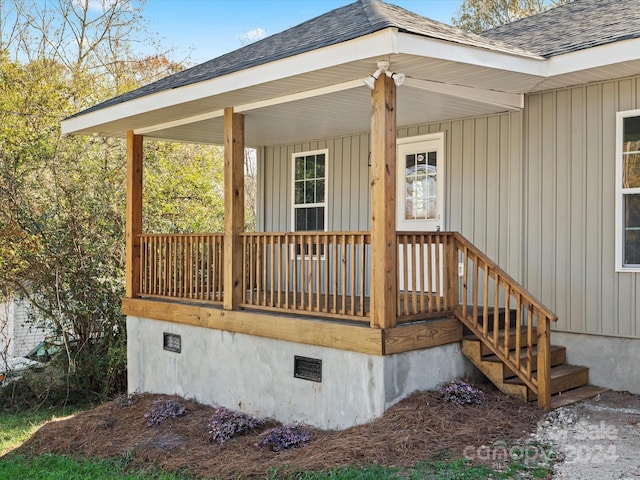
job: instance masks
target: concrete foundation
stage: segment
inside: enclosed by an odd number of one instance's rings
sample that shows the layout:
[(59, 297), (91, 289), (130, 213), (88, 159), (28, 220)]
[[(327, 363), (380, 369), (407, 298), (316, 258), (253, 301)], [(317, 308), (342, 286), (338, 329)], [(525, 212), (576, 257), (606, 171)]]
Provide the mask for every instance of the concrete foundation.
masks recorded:
[[(326, 429), (341, 429), (367, 422), (382, 415), (386, 409), (417, 390), (432, 389), (442, 382), (474, 374), (474, 368), (463, 356), (457, 343), (434, 348), (385, 356), (371, 355), (180, 324), (130, 316), (127, 320), (128, 344), (128, 371), (129, 393), (144, 392), (174, 394), (208, 404), (220, 405), (265, 418), (273, 418), (284, 423), (299, 422)], [(322, 382), (294, 378), (294, 359), (296, 355), (322, 360)], [(181, 352), (177, 353), (163, 349), (163, 333), (181, 335)]]
[(551, 343), (567, 347), (567, 360), (570, 364), (587, 366), (589, 370), (589, 380), (590, 384), (608, 388), (619, 391), (628, 391), (635, 394), (640, 394), (640, 371), (637, 367), (640, 363), (640, 339), (631, 339), (582, 334), (569, 333), (553, 331), (551, 335)]

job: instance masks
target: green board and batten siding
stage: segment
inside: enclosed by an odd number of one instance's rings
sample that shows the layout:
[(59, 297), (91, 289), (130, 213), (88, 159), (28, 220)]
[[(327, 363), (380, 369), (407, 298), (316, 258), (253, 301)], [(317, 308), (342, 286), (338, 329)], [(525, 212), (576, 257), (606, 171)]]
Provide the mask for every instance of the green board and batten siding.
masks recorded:
[(559, 318), (556, 328), (563, 331), (640, 338), (640, 306), (636, 299), (640, 293), (638, 273), (615, 273), (615, 126), (616, 112), (640, 108), (640, 76), (635, 78), (603, 82), (529, 95), (526, 99), (524, 123), (528, 137), (525, 147), (526, 174), (525, 231), (525, 286), (553, 310)]
[[(615, 112), (640, 108), (640, 77), (636, 77), (527, 95), (523, 113), (515, 112), (401, 128), (397, 131), (400, 138), (439, 132), (445, 132), (446, 187), (445, 192), (446, 230), (460, 231), (557, 314), (559, 319), (554, 329), (568, 332), (598, 334), (634, 338), (640, 337), (640, 282), (636, 273), (615, 273)], [(266, 147), (261, 150), (263, 181), (261, 199), (262, 229), (266, 231), (291, 231), (291, 157), (293, 153), (327, 148), (329, 152), (328, 230), (369, 230), (370, 201), (369, 194), (369, 137), (367, 133), (289, 145)]]
[[(397, 131), (399, 138), (445, 132), (445, 204), (446, 218), (444, 229), (460, 231), (516, 277), (520, 277), (522, 269), (522, 168), (520, 135), (522, 124), (520, 112), (495, 115), (401, 128)], [(354, 135), (282, 146), (265, 147), (261, 152), (262, 189), (261, 200), (262, 222), (259, 229), (266, 231), (291, 231), (291, 159), (293, 153), (327, 148), (329, 153), (328, 218), (328, 231), (370, 230), (369, 153), (369, 134)]]

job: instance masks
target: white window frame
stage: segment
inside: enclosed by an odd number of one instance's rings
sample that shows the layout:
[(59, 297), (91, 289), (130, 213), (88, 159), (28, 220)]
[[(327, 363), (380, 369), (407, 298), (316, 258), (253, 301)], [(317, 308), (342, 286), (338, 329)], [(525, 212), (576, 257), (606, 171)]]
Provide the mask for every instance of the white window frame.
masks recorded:
[(615, 179), (616, 183), (615, 191), (616, 193), (615, 210), (615, 250), (616, 272), (640, 272), (640, 265), (625, 266), (623, 263), (624, 241), (624, 196), (628, 194), (640, 194), (640, 188), (623, 188), (623, 133), (624, 119), (632, 117), (640, 117), (640, 109), (616, 112), (616, 155), (615, 159), (616, 163)]

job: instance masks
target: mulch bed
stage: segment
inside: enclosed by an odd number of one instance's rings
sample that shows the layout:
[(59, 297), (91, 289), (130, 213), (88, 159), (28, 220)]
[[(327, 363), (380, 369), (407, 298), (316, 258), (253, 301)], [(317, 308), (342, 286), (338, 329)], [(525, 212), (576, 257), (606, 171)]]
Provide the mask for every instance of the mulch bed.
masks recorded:
[[(534, 404), (523, 404), (496, 391), (486, 391), (487, 404), (461, 406), (444, 401), (443, 394), (437, 391), (417, 392), (388, 410), (383, 417), (369, 423), (340, 431), (314, 430), (313, 440), (305, 447), (277, 453), (256, 448), (256, 435), (240, 436), (221, 446), (208, 443), (207, 426), (213, 407), (171, 396), (144, 394), (115, 400), (67, 419), (47, 423), (14, 453), (25, 455), (51, 453), (103, 458), (128, 457), (133, 468), (157, 466), (169, 471), (181, 469), (199, 477), (244, 478), (264, 477), (271, 468), (286, 466), (287, 471), (318, 470), (355, 465), (372, 465), (410, 467), (419, 461), (446, 453), (456, 458), (462, 457), (466, 446), (477, 448), (502, 440), (519, 440), (534, 431), (543, 414), (536, 409)], [(174, 399), (187, 406), (187, 415), (151, 427), (147, 426), (144, 415), (156, 399)], [(275, 425), (273, 421), (259, 431)]]

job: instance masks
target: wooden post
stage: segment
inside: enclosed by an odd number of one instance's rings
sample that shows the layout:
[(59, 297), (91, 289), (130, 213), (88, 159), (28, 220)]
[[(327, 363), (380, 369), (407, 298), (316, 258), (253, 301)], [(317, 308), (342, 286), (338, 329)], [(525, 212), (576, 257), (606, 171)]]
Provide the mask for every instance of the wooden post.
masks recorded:
[(143, 137), (135, 134), (131, 131), (127, 131), (127, 170), (126, 193), (126, 283), (125, 295), (128, 299), (137, 297), (140, 291), (140, 277), (141, 263), (140, 236), (142, 232), (142, 201), (143, 187), (142, 183), (143, 173)]
[(537, 396), (538, 408), (544, 411), (549, 411), (551, 408), (551, 383), (550, 372), (551, 368), (550, 345), (550, 320), (544, 315), (538, 312), (537, 315), (537, 335), (538, 339), (537, 348), (537, 371), (538, 389)]
[(383, 73), (376, 81), (371, 96), (372, 108), (371, 131), (371, 271), (371, 326), (379, 328), (392, 328), (396, 325), (397, 309), (396, 301), (397, 289), (396, 203), (396, 87), (393, 81)]
[(224, 113), (224, 228), (224, 310), (236, 310), (241, 302), (244, 288), (242, 283), (243, 273), (243, 259), (242, 244), (240, 234), (244, 228), (244, 116), (233, 113), (233, 108), (225, 108)]
[(446, 309), (452, 311), (459, 305), (459, 278), (458, 265), (459, 261), (457, 240), (454, 234), (444, 238), (446, 238), (445, 246), (447, 254), (445, 254), (446, 263), (445, 270), (445, 280), (446, 284), (445, 289), (447, 296), (448, 305), (446, 305)]

